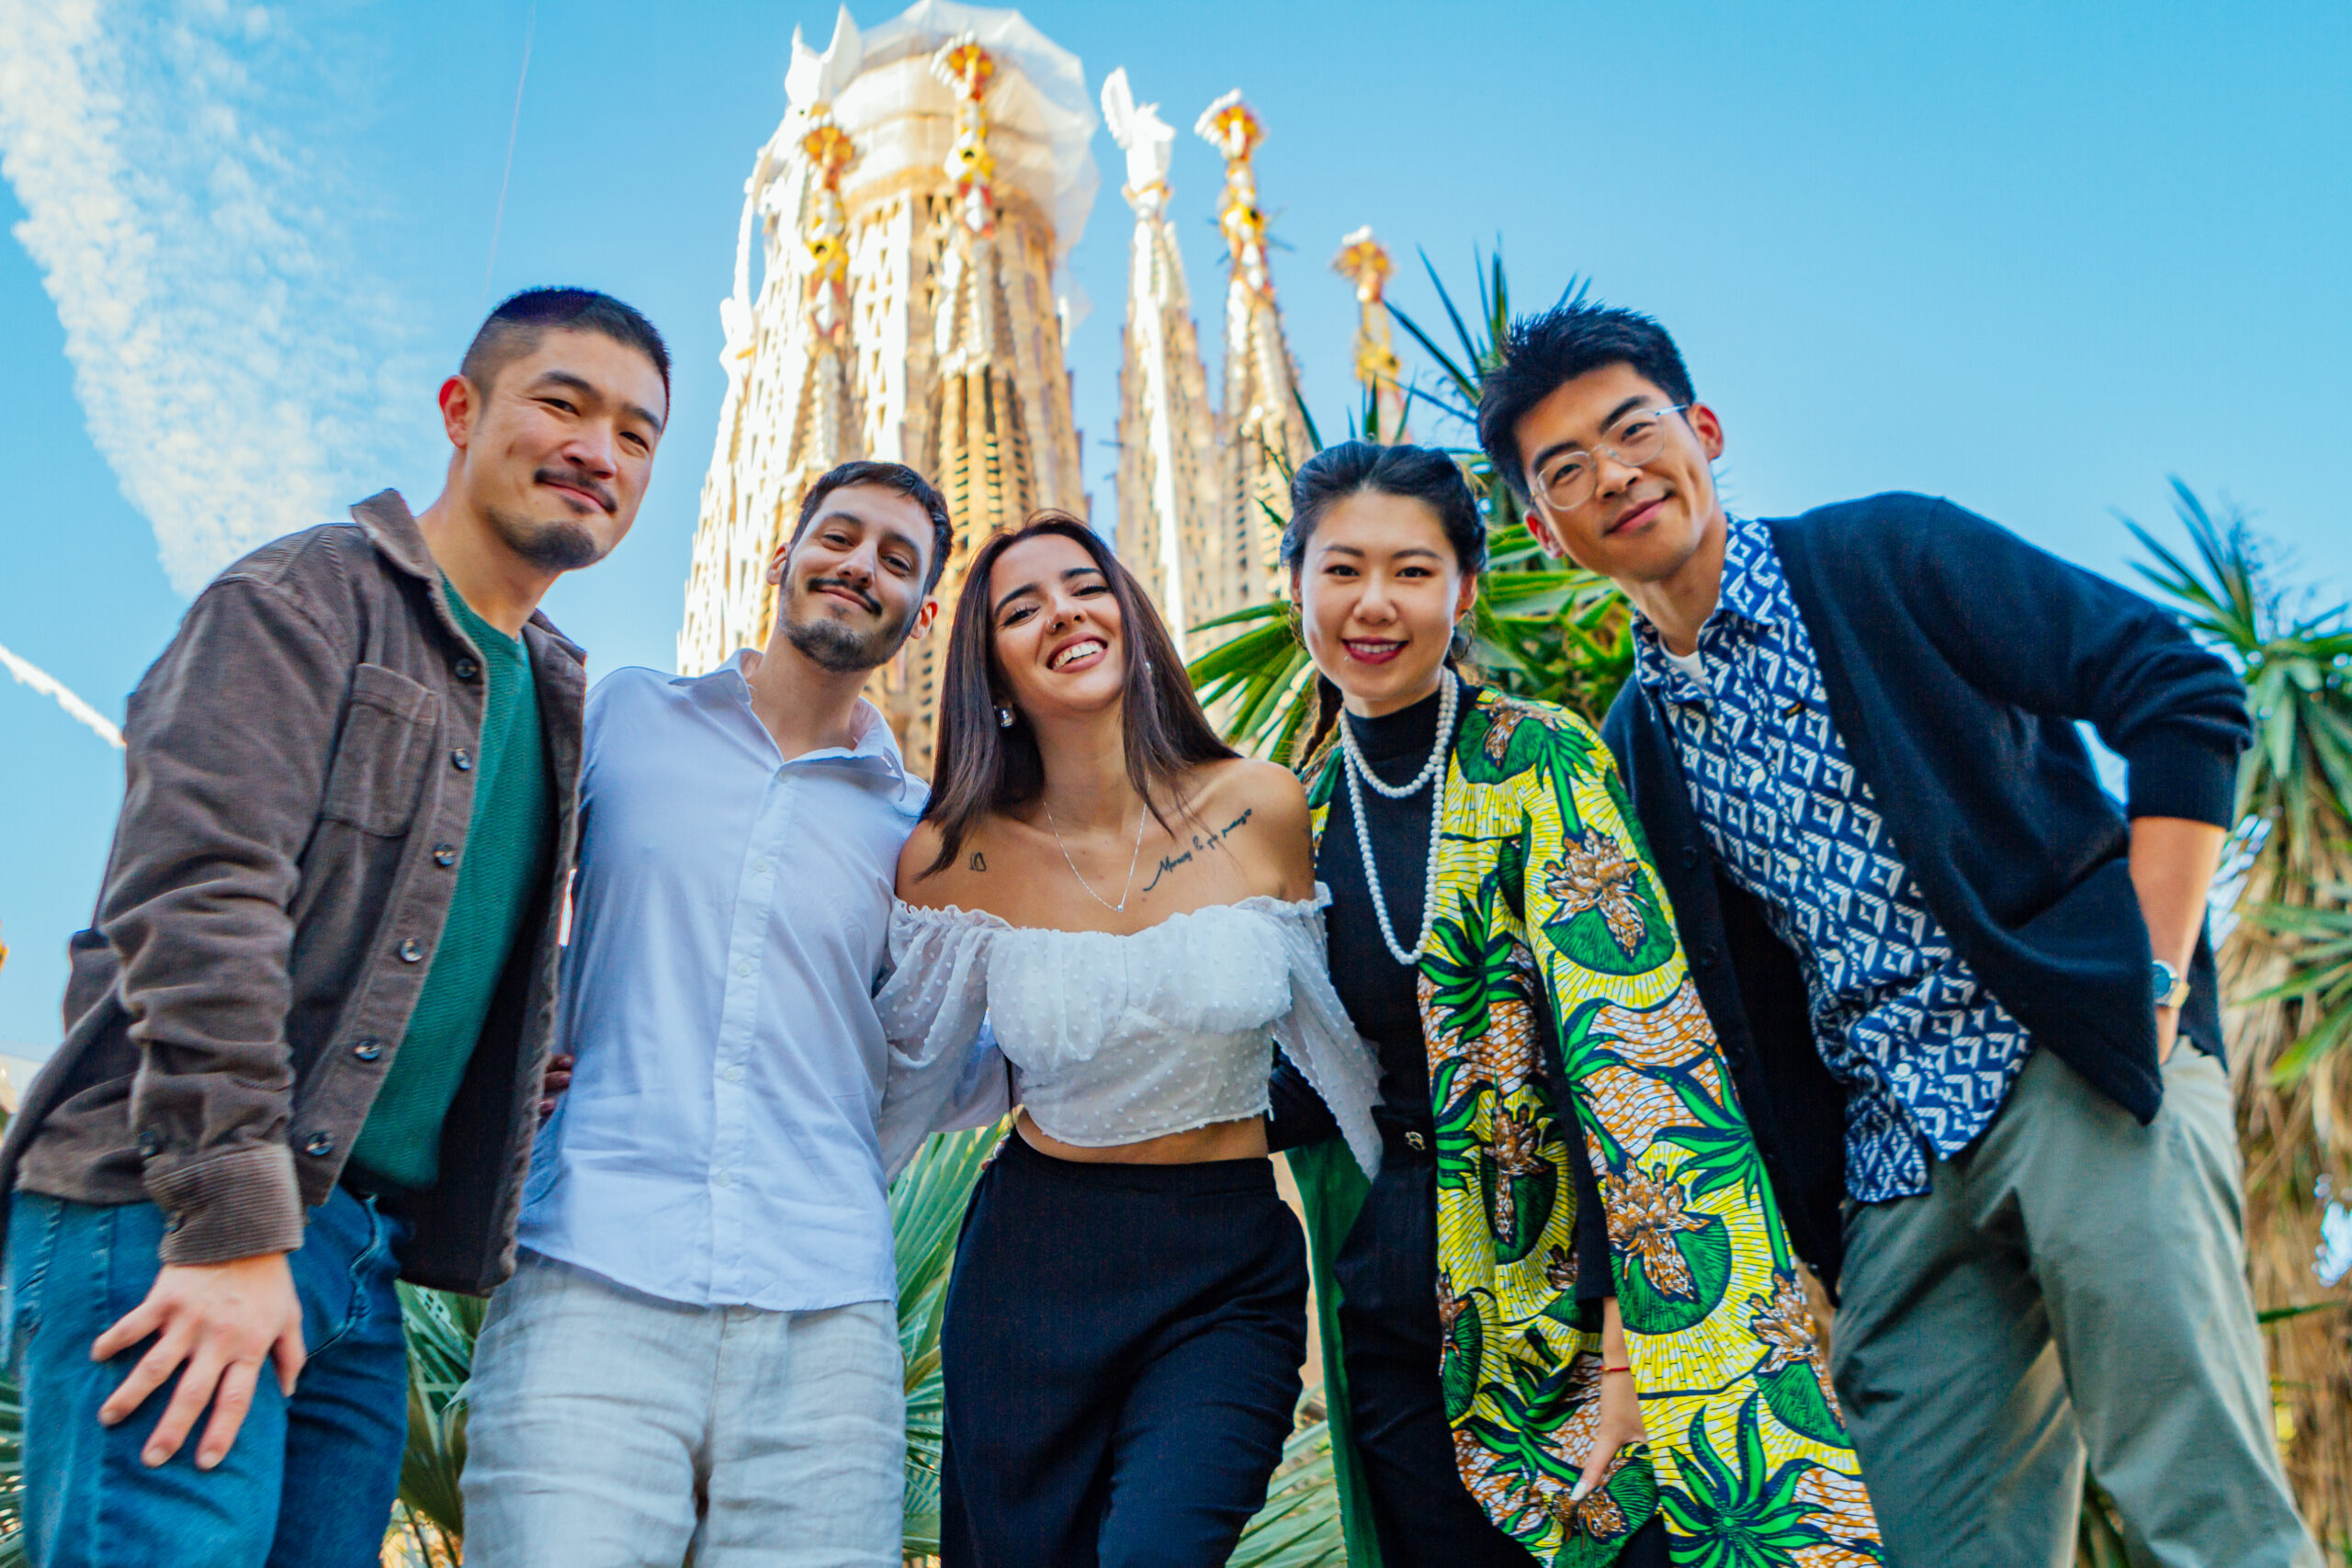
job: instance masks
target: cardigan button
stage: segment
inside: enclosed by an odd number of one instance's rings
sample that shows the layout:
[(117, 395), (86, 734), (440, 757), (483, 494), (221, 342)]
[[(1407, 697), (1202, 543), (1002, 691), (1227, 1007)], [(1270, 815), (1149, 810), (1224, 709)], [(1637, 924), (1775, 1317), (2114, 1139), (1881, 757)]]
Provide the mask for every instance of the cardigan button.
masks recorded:
[(1711, 942), (1702, 945), (1695, 953), (1694, 959), (1697, 965), (1702, 968), (1711, 968), (1716, 964), (1719, 954), (1718, 950), (1714, 944)]
[(471, 682), (479, 678), (481, 671), (481, 665), (471, 656), (460, 655), (452, 664), (453, 672), (459, 681)]
[(458, 859), (458, 852), (454, 845), (447, 842), (435, 844), (432, 852), (432, 857), (436, 865), (446, 868), (454, 865)]
[(324, 1132), (313, 1133), (303, 1144), (304, 1153), (315, 1157), (325, 1157), (333, 1153), (335, 1145), (334, 1138)]
[(453, 750), (450, 755), (450, 762), (453, 768), (460, 772), (470, 771), (473, 765), (473, 760), (469, 750), (461, 747)]
[(1687, 869), (1694, 869), (1700, 864), (1701, 855), (1699, 848), (1694, 844), (1687, 844), (1680, 850), (1680, 862)]
[(139, 1134), (138, 1148), (141, 1157), (151, 1158), (161, 1153), (164, 1144), (164, 1139), (159, 1130), (148, 1127)]
[(382, 1054), (381, 1043), (372, 1036), (356, 1041), (352, 1047), (352, 1055), (362, 1063), (372, 1063), (379, 1059)]
[(404, 963), (414, 964), (420, 962), (424, 956), (424, 951), (422, 943), (413, 937), (403, 940), (397, 950), (398, 955)]

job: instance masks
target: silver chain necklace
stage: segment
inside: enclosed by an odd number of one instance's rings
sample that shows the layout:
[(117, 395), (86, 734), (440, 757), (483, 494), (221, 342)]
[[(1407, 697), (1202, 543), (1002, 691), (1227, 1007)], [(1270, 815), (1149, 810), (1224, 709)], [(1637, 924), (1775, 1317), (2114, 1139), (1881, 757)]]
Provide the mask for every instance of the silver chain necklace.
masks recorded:
[(1114, 913), (1123, 913), (1131, 896), (1133, 879), (1139, 862), (1140, 847), (1146, 822), (1151, 814), (1146, 802), (1139, 810), (1134, 852), (1120, 901), (1114, 905), (1102, 898), (1079, 872), (1055, 821), (1049, 807), (1044, 807), (1049, 827), (1074, 877), (1096, 902)]
[(1450, 753), (1458, 697), (1458, 682), (1451, 668), (1444, 669), (1436, 732), (1429, 760), (1412, 780), (1402, 785), (1390, 786), (1374, 775), (1360, 751), (1351, 723), (1344, 715), (1340, 721), (1340, 740), (1357, 840), (1380, 933), (1388, 951), (1399, 964), (1411, 968), (1429, 947), (1436, 921), (1439, 900), (1439, 864), (1444, 798), (1442, 783), (1432, 790), (1429, 849), (1419, 935), (1409, 951), (1399, 943), (1393, 928), (1386, 897), (1378, 874), (1364, 812), (1362, 785), (1366, 783), (1386, 798), (1403, 798), (1430, 784), (1433, 778), (1442, 779)]

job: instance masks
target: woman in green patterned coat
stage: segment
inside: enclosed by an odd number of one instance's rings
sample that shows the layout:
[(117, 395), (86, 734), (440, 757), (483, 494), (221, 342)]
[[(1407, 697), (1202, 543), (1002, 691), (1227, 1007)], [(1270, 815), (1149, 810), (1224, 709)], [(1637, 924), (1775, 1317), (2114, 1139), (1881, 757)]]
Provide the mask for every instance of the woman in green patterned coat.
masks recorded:
[(1345, 443), (1300, 468), (1282, 552), (1322, 690), (1322, 728), (1306, 770), (1336, 987), (1381, 1060), (1384, 1165), (1369, 1184), (1284, 1066), (1276, 1071), (1273, 1131), (1306, 1195), (1323, 1330), (1326, 1384), (1354, 1568), (1612, 1563), (1807, 1568), (1881, 1562), (1876, 1525), (1826, 1380), (1779, 1214), (1607, 750), (1573, 714), (1463, 682), (1450, 660), (1486, 558), (1483, 521), (1453, 458), (1433, 449)]

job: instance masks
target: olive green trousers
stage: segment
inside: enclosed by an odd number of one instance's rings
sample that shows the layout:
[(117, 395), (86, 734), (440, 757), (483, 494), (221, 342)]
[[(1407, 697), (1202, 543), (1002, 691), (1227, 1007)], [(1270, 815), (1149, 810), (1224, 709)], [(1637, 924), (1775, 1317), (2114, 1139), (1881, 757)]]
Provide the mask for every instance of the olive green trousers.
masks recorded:
[(2296, 1513), (2276, 1448), (2265, 1352), (2245, 1270), (2242, 1178), (2230, 1090), (2221, 1064), (2184, 1043), (2165, 1065), (2163, 1109), (2145, 1128), (2047, 1051), (2031, 1052), (2001, 1113), (1977, 1145), (1935, 1168), (1930, 1193), (1877, 1204), (1847, 1203), (1843, 1292), (1833, 1331), (1833, 1376), (1895, 1568), (2069, 1568), (2086, 1466), (2118, 1506), (2132, 1562), (2193, 1568), (2319, 1568), (2319, 1553)]

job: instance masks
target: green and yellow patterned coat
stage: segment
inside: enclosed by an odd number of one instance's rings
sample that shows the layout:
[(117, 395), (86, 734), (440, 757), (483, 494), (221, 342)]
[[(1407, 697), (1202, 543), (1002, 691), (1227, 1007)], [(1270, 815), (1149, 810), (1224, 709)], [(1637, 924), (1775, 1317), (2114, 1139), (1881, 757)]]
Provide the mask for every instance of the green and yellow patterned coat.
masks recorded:
[[(1877, 1527), (1833, 1395), (1773, 1195), (1681, 954), (1670, 909), (1609, 753), (1590, 728), (1565, 710), (1483, 690), (1461, 723), (1447, 775), (1436, 931), (1418, 978), (1438, 1142), (1438, 1304), (1447, 1340), (1440, 1373), (1460, 1471), (1490, 1516), (1544, 1563), (1567, 1568), (1611, 1562), (1630, 1533), (1662, 1510), (1678, 1562), (1724, 1568), (1819, 1568), (1881, 1562)], [(1615, 1287), (1650, 1445), (1627, 1450), (1604, 1487), (1569, 1506), (1598, 1411), (1599, 1336), (1577, 1327), (1572, 1128), (1602, 1175)], [(1331, 1266), (1367, 1185), (1335, 1139), (1289, 1155), (1307, 1205), (1337, 1457), (1354, 1568), (1377, 1562), (1351, 1446)], [(1308, 768), (1318, 841), (1341, 765), (1334, 754)], [(1555, 1039), (1575, 1117), (1555, 1105), (1544, 1058)]]

